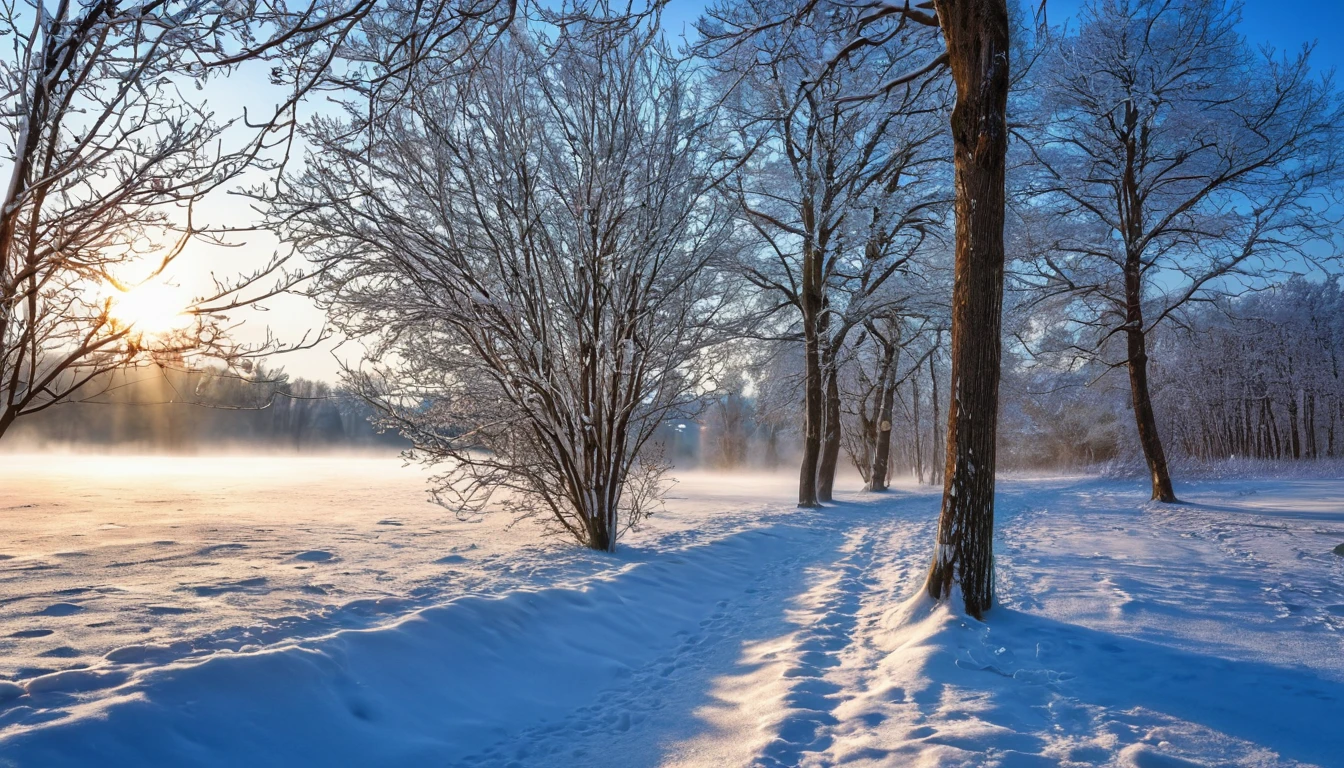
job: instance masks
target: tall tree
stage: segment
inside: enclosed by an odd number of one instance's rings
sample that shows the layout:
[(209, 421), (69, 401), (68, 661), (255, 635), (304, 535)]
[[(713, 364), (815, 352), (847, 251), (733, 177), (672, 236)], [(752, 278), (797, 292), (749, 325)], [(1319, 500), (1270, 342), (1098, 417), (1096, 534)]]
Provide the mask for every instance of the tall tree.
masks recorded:
[(1005, 172), (1008, 141), (1007, 109), (1010, 81), (1010, 20), (1006, 0), (935, 0), (936, 20), (946, 41), (946, 56), (956, 87), (956, 100), (951, 119), (955, 169), (955, 255), (951, 331), (951, 397), (948, 404), (948, 427), (943, 496), (934, 558), (927, 580), (927, 592), (936, 599), (945, 599), (959, 588), (967, 612), (979, 618), (993, 603), (993, 557), (994, 503), (1004, 264)]
[[(1008, 132), (1006, 112), (1010, 83), (1010, 18), (1007, 0), (930, 0), (923, 2), (801, 0), (790, 7), (771, 6), (752, 23), (716, 31), (734, 47), (746, 47), (748, 56), (771, 62), (775, 58), (746, 43), (769, 34), (788, 36), (810, 14), (819, 12), (849, 24), (848, 41), (832, 50), (822, 71), (849, 61), (912, 27), (940, 28), (946, 49), (905, 71), (892, 72), (873, 92), (849, 94), (846, 101), (863, 102), (916, 84), (945, 66), (949, 68), (957, 91), (950, 126), (954, 146), (955, 254), (951, 340), (952, 394), (949, 404), (944, 495), (934, 558), (926, 588), (935, 599), (946, 599), (958, 584), (968, 612), (978, 617), (991, 606), (993, 597), (992, 549), (995, 453), (1004, 259), (1005, 173)], [(754, 1), (744, 5), (757, 11), (770, 4)], [(805, 460), (803, 502), (809, 480)], [(713, 39), (716, 29), (701, 29)]]
[(1055, 41), (1021, 124), (1037, 171), (1028, 186), (1029, 219), (1045, 222), (1049, 234), (1034, 238), (1043, 246), (1027, 256), (1021, 275), (1040, 303), (1053, 303), (1073, 321), (1072, 346), (1077, 354), (1113, 359), (1128, 372), (1133, 414), (1155, 501), (1176, 501), (1150, 381), (1150, 334), (1187, 305), (1239, 293), (1320, 257), (1334, 216), (1319, 193), (1338, 177), (1341, 113), (1328, 80), (1311, 76), (1307, 50), (1287, 59), (1253, 49), (1236, 31), (1240, 5), (1222, 0), (1097, 0), (1084, 6), (1075, 32)]
[[(859, 47), (841, 56), (867, 11), (844, 4), (797, 0), (769, 0), (749, 3), (723, 2), (712, 4), (698, 26), (704, 39), (700, 50), (714, 69), (713, 83), (720, 89), (727, 143), (721, 148), (730, 167), (719, 187), (760, 243), (738, 265), (749, 281), (768, 296), (766, 314), (778, 318), (780, 310), (795, 309), (779, 333), (801, 339), (805, 350), (804, 446), (799, 485), (799, 505), (812, 506), (831, 500), (841, 444), (840, 356), (848, 335), (875, 314), (888, 310), (883, 285), (904, 270), (919, 253), (946, 206), (945, 157), (939, 120), (949, 94), (927, 63), (935, 57), (936, 35), (919, 25), (901, 25), (885, 31), (873, 45)], [(892, 75), (919, 66), (921, 75), (898, 82)]]

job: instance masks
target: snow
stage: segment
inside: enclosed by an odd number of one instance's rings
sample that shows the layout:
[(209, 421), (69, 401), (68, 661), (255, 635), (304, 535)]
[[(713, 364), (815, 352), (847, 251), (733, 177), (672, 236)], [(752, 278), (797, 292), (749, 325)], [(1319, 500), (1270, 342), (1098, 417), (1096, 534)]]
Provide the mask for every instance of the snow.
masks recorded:
[(135, 458), (6, 456), (0, 500), (0, 766), (70, 765), (1035, 766), (1341, 765), (1344, 734), (1344, 559), (1344, 479), (1208, 480), (1178, 488), (1187, 504), (1169, 508), (1147, 502), (1142, 482), (1087, 478), (1001, 478), (997, 515), (999, 603), (983, 624), (923, 597), (919, 588), (933, 552), (938, 490), (906, 485), (882, 495), (847, 493), (827, 510), (795, 510), (792, 476), (684, 474), (663, 511), (613, 555), (582, 551), (495, 516), (471, 523), (425, 501), (424, 473), (393, 460), (365, 458)]

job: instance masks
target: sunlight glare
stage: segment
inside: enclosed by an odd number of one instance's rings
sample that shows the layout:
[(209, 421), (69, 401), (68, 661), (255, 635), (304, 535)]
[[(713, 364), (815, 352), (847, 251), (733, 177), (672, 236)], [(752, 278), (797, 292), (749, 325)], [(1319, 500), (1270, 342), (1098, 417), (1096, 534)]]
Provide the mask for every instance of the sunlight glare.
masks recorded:
[(181, 293), (162, 283), (152, 283), (139, 286), (125, 292), (117, 292), (113, 294), (110, 314), (115, 321), (125, 327), (129, 327), (142, 334), (165, 335), (189, 327), (194, 317), (187, 312), (187, 302)]

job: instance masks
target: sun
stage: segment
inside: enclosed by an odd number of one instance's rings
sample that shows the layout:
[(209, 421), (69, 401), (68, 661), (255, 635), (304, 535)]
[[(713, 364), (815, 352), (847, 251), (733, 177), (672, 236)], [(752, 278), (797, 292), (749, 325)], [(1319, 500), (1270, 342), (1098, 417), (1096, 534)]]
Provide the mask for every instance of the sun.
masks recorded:
[(138, 286), (127, 291), (114, 291), (111, 298), (110, 317), (120, 326), (127, 327), (140, 334), (153, 335), (166, 335), (190, 327), (194, 316), (187, 312), (187, 302), (182, 294), (170, 286), (160, 283), (151, 283)]

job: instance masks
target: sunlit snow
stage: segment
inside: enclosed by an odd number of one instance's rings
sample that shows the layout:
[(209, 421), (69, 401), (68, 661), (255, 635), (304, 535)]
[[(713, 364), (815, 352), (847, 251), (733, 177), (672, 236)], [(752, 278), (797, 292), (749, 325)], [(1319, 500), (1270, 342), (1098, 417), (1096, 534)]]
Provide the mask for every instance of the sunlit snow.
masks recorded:
[(424, 501), (423, 474), (388, 458), (127, 458), (10, 456), (0, 488), (0, 677), (0, 757), (24, 765), (590, 765), (619, 766), (838, 765), (1338, 765), (1344, 702), (1344, 559), (1331, 551), (1344, 540), (1344, 479), (1210, 481), (1183, 487), (1180, 507), (1149, 505), (1141, 482), (1080, 478), (1002, 479), (997, 514), (999, 604), (984, 625), (919, 596), (934, 544), (938, 493), (926, 487), (902, 486), (885, 495), (846, 493), (831, 509), (797, 510), (789, 476), (686, 474), (659, 515), (615, 556), (579, 550), (498, 516), (467, 523)]

